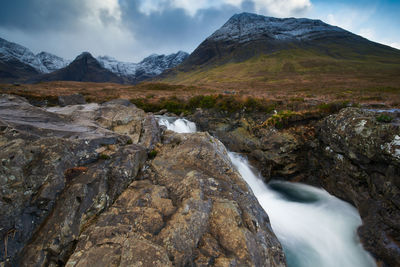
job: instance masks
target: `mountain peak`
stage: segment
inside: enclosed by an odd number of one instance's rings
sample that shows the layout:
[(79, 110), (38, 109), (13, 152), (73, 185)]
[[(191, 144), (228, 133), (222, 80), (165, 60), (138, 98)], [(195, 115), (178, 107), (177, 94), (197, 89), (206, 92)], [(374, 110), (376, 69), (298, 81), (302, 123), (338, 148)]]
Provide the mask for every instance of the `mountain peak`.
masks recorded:
[(261, 38), (268, 38), (274, 40), (310, 40), (318, 38), (322, 35), (340, 35), (347, 34), (348, 32), (338, 27), (327, 24), (319, 20), (315, 20), (303, 18), (277, 18), (264, 16), (245, 12), (246, 13), (235, 14), (218, 30), (211, 35), (208, 39), (216, 41), (223, 41), (221, 40), (233, 41), (243, 43)]
[(91, 54), (91, 53), (84, 51), (86, 52), (83, 52), (79, 55), (77, 56), (75, 60), (78, 60), (84, 58), (91, 58), (95, 59)]

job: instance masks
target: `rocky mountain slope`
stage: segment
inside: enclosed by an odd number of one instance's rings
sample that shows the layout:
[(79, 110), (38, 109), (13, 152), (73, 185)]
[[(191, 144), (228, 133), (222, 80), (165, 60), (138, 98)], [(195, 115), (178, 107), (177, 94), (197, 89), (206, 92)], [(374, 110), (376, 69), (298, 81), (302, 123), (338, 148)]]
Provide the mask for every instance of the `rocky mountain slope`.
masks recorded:
[(320, 84), (321, 77), (331, 85), (341, 77), (341, 81), (355, 79), (395, 84), (398, 80), (397, 76), (400, 72), (400, 51), (396, 49), (370, 41), (362, 37), (337, 27), (325, 23), (319, 20), (289, 18), (281, 19), (246, 13), (241, 13), (233, 16), (220, 28), (199, 45), (183, 64), (163, 75), (165, 81), (187, 84), (204, 84), (217, 86), (219, 83), (226, 87), (238, 86), (249, 87), (250, 82), (254, 85), (258, 83), (262, 86), (287, 83), (291, 81), (298, 86), (307, 82), (309, 87), (314, 86), (313, 82)]
[(3, 94), (0, 98), (0, 155), (2, 159), (0, 211), (0, 265), (11, 266), (192, 266), (286, 266), (281, 246), (271, 229), (268, 217), (243, 179), (233, 166), (223, 144), (207, 133), (180, 134), (171, 132), (159, 127), (154, 115), (147, 114), (125, 100), (114, 100), (100, 105), (96, 103), (44, 109), (32, 106), (23, 98)]

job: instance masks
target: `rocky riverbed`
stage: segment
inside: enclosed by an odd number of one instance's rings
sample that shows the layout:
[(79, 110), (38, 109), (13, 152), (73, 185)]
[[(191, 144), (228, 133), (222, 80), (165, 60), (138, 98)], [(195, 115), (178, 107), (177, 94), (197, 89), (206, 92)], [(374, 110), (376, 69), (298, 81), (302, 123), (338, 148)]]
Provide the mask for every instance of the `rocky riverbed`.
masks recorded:
[(159, 126), (154, 116), (146, 113), (124, 100), (116, 100), (101, 104), (87, 104), (45, 109), (32, 106), (24, 98), (3, 94), (0, 98), (0, 156), (1, 160), (0, 181), (1, 186), (0, 211), (0, 265), (5, 266), (247, 266), (286, 266), (285, 259), (281, 246), (271, 228), (268, 216), (259, 204), (251, 190), (232, 165), (224, 145), (217, 139), (206, 133), (181, 134), (170, 132)]
[(269, 117), (264, 114), (224, 114), (210, 110), (199, 110), (190, 117), (202, 132), (182, 134), (172, 132), (158, 125), (156, 117), (137, 108), (127, 100), (115, 100), (101, 104), (94, 103), (47, 108), (32, 107), (24, 98), (3, 94), (0, 98), (0, 183), (1, 187), (0, 210), (0, 266), (261, 266), (286, 266), (285, 257), (280, 244), (272, 230), (268, 216), (259, 204), (252, 191), (233, 166), (226, 149), (246, 154), (249, 159), (261, 172), (266, 181), (273, 179), (303, 182), (322, 187), (332, 194), (354, 205), (360, 213), (363, 223), (358, 232), (364, 246), (374, 256), (378, 263), (388, 266), (400, 266), (400, 113), (390, 112), (391, 121), (382, 120), (382, 111), (347, 108), (329, 116), (300, 117), (284, 127), (277, 128), (263, 122)]

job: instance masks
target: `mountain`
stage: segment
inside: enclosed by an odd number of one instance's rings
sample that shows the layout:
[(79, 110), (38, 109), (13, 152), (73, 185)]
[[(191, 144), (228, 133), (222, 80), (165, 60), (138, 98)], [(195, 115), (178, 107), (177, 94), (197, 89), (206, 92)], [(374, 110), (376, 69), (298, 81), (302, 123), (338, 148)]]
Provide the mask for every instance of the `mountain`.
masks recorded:
[(391, 47), (373, 42), (338, 27), (327, 24), (319, 20), (288, 18), (276, 18), (247, 13), (241, 13), (233, 16), (219, 29), (201, 43), (185, 61), (176, 68), (163, 74), (161, 78), (165, 81), (187, 84), (221, 84), (225, 86), (233, 83), (238, 84), (242, 83), (247, 87), (249, 82), (266, 84), (271, 83), (278, 84), (282, 81), (292, 81), (297, 82), (305, 79), (317, 82), (324, 76), (328, 75), (333, 80), (359, 75), (371, 79), (380, 74), (379, 81), (389, 78), (391, 84), (399, 84), (396, 76), (400, 76), (400, 51)]
[(109, 70), (125, 80), (130, 83), (136, 83), (146, 79), (154, 77), (160, 74), (164, 71), (171, 68), (175, 67), (184, 61), (189, 55), (188, 53), (181, 51), (173, 54), (167, 55), (160, 55), (154, 54), (149, 56), (144, 59), (139, 63), (120, 62), (115, 59), (111, 57), (105, 56), (101, 56), (97, 58), (97, 59), (103, 67)]
[(46, 68), (47, 70), (47, 72), (52, 72), (59, 69), (66, 67), (67, 65), (71, 63), (71, 61), (62, 58), (47, 52), (41, 52), (35, 56), (38, 58)]
[(85, 52), (80, 55), (67, 66), (48, 74), (41, 75), (30, 80), (30, 82), (57, 81), (70, 81), (93, 82), (103, 82), (122, 83), (124, 80), (112, 72), (106, 69), (88, 52)]
[(0, 60), (4, 62), (9, 61), (17, 60), (25, 64), (29, 65), (35, 69), (39, 72), (44, 73), (48, 72), (47, 68), (43, 65), (40, 59), (32, 52), (27, 48), (18, 44), (10, 42), (4, 39), (0, 38)]
[(54, 55), (46, 52), (42, 52), (36, 55), (27, 48), (18, 44), (0, 38), (0, 81), (7, 82), (22, 81), (26, 79), (40, 74), (47, 73), (66, 66), (69, 62), (69, 61)]
[[(186, 52), (180, 51), (176, 53), (168, 55), (158, 55), (154, 54), (144, 59), (139, 63), (121, 62), (111, 57), (105, 56), (98, 57), (97, 60), (100, 65), (96, 65), (96, 59), (90, 56), (86, 55), (87, 60), (93, 68), (84, 69), (78, 74), (77, 66), (80, 64), (75, 64), (67, 69), (68, 74), (65, 71), (54, 73), (54, 75), (42, 75), (57, 71), (66, 67), (72, 62), (47, 52), (41, 52), (36, 55), (27, 48), (18, 44), (10, 42), (4, 39), (0, 38), (0, 82), (17, 82), (47, 80), (51, 80), (59, 78), (70, 80), (76, 79), (80, 81), (90, 81), (90, 78), (94, 78), (93, 82), (100, 81), (108, 82), (106, 78), (102, 79), (97, 75), (101, 72), (107, 73), (103, 70), (99, 70), (103, 68), (117, 75), (118, 78), (108, 73), (105, 77), (111, 77), (109, 82), (132, 83), (136, 83), (156, 76), (168, 69), (175, 67), (181, 63), (189, 56)], [(89, 74), (92, 70), (96, 73)], [(80, 65), (86, 66), (84, 63)]]

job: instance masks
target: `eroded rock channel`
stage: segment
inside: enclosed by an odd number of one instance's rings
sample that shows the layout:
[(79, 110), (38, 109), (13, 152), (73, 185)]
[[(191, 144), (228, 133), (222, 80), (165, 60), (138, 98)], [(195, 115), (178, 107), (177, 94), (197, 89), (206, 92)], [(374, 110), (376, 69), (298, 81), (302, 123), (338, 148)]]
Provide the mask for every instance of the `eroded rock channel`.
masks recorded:
[(360, 213), (363, 223), (358, 232), (364, 247), (374, 256), (378, 264), (385, 266), (400, 266), (400, 164), (400, 112), (396, 110), (389, 110), (387, 115), (391, 117), (391, 122), (383, 122), (379, 119), (381, 115), (386, 113), (382, 110), (369, 110), (357, 108), (346, 108), (337, 113), (320, 119), (296, 121), (291, 125), (279, 130), (272, 126), (260, 127), (265, 118), (259, 118), (240, 113), (229, 116), (215, 112), (204, 110), (199, 110), (189, 118), (197, 124), (201, 131), (207, 131), (225, 144), (229, 150), (246, 154), (249, 159), (261, 172), (266, 183), (272, 179), (301, 182), (324, 188), (330, 193), (354, 205)]

